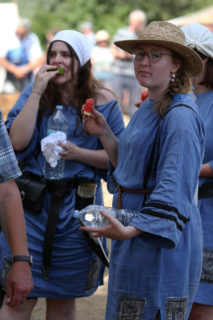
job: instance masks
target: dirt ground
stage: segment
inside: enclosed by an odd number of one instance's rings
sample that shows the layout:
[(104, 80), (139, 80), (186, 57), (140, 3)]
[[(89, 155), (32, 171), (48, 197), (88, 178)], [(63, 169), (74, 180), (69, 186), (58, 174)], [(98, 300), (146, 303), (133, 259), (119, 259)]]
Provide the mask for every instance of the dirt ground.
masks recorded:
[[(104, 320), (107, 293), (108, 275), (108, 268), (105, 272), (104, 282), (103, 286), (99, 287), (95, 294), (90, 297), (77, 299), (77, 320)], [(0, 94), (0, 108), (2, 112), (4, 119), (6, 119), (7, 113), (12, 107), (16, 101), (20, 93), (16, 93), (14, 94)], [(32, 320), (45, 320), (45, 299), (39, 299), (30, 319)], [(112, 202), (112, 196), (108, 192), (106, 188), (106, 184), (103, 182), (104, 198), (104, 202), (105, 206), (111, 206)], [(125, 118), (125, 122), (127, 123), (129, 119)], [(110, 241), (109, 246), (110, 248)]]

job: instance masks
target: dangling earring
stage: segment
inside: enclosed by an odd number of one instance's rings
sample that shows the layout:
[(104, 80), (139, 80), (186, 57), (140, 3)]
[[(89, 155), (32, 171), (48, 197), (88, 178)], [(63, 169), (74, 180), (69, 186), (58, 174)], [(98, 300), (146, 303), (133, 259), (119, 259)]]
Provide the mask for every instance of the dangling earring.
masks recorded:
[(175, 77), (176, 77), (175, 73), (172, 74), (171, 82), (174, 82), (175, 81)]

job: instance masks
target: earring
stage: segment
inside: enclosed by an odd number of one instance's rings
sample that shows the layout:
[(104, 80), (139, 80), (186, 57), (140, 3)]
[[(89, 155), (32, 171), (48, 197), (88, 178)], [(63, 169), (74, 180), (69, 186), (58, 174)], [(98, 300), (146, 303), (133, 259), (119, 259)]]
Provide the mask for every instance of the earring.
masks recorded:
[(174, 82), (175, 81), (175, 77), (176, 77), (175, 73), (172, 74), (171, 82)]

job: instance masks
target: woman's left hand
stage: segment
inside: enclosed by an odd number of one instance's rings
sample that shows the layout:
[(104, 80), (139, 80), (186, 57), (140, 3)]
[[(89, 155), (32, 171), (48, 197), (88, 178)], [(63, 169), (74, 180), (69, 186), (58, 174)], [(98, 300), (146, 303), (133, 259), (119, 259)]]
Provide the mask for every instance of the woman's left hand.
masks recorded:
[(79, 158), (78, 156), (81, 149), (81, 148), (71, 142), (67, 140), (65, 144), (59, 143), (59, 146), (62, 147), (63, 150), (60, 153), (62, 161), (63, 160), (78, 160)]
[(101, 237), (105, 237), (109, 238), (113, 240), (126, 240), (134, 237), (142, 233), (142, 231), (132, 226), (123, 226), (117, 219), (113, 217), (109, 214), (104, 211), (101, 211), (101, 213), (109, 222), (109, 224), (105, 226), (99, 227), (86, 227), (84, 226), (80, 227), (81, 230), (89, 232), (94, 238)]

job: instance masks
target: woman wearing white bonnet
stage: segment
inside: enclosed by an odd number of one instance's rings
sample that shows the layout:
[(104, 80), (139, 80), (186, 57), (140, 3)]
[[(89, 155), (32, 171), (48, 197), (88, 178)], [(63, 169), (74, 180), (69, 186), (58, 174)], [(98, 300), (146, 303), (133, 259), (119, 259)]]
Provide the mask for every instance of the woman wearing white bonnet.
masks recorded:
[(203, 235), (204, 239), (203, 244), (203, 264), (200, 282), (194, 302), (190, 317), (191, 320), (208, 320), (213, 319), (213, 214), (213, 145), (212, 141), (213, 133), (213, 33), (205, 26), (198, 24), (192, 24), (182, 27), (182, 29), (186, 38), (186, 45), (196, 51), (200, 56), (204, 65), (203, 71), (196, 77), (192, 79), (194, 87), (194, 92), (197, 100), (197, 104), (203, 117), (206, 131), (206, 144), (203, 162), (200, 173), (199, 186), (199, 199), (198, 203), (200, 210), (203, 228)]
[[(41, 211), (37, 214), (31, 210), (25, 210), (29, 252), (34, 258), (32, 269), (34, 288), (20, 308), (11, 311), (6, 304), (6, 294), (0, 313), (0, 319), (15, 320), (28, 320), (39, 297), (46, 298), (46, 319), (55, 320), (76, 320), (75, 298), (91, 296), (103, 282), (104, 264), (91, 248), (85, 233), (79, 230), (80, 225), (79, 220), (73, 217), (74, 209), (82, 209), (83, 203), (77, 194), (78, 186), (83, 182), (97, 184), (95, 200), (95, 204), (103, 204), (101, 184), (101, 179), (106, 177), (108, 166), (108, 157), (97, 137), (87, 134), (82, 127), (82, 107), (87, 99), (92, 98), (94, 102), (94, 108), (102, 113), (114, 134), (118, 137), (123, 130), (124, 126), (121, 109), (111, 91), (106, 89), (94, 79), (90, 60), (92, 45), (86, 36), (74, 30), (63, 30), (56, 34), (50, 44), (47, 54), (47, 64), (43, 65), (38, 72), (34, 83), (24, 89), (17, 102), (8, 115), (7, 126), (18, 160), (24, 160), (24, 169), (38, 178), (43, 177), (43, 167), (44, 159), (40, 145), (41, 140), (47, 136), (47, 124), (49, 116), (55, 111), (57, 105), (62, 105), (64, 114), (68, 123), (68, 131), (66, 143), (60, 145), (62, 149), (60, 153), (62, 160), (65, 160), (64, 179), (57, 181), (48, 181), (47, 186), (48, 190), (45, 194)], [(7, 244), (1, 233), (0, 248), (2, 256), (10, 255)], [(54, 202), (63, 189), (63, 194), (60, 200), (60, 210), (54, 208)], [(53, 219), (52, 212), (57, 213), (56, 224), (52, 223)], [(103, 245), (106, 251), (106, 240), (101, 240)], [(53, 235), (53, 241), (48, 235)]]

